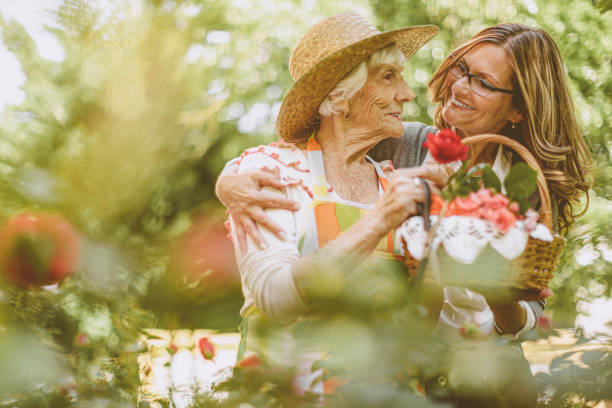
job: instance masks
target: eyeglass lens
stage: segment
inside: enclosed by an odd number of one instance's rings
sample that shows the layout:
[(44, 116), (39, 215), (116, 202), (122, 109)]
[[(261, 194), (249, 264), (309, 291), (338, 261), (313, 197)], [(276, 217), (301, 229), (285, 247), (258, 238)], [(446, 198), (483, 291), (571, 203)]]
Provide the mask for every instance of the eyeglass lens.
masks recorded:
[(481, 96), (488, 96), (491, 92), (484, 83), (483, 79), (475, 75), (468, 75), (469, 73), (466, 68), (462, 63), (458, 62), (450, 69), (451, 74), (458, 79), (468, 76), (468, 82), (472, 91)]

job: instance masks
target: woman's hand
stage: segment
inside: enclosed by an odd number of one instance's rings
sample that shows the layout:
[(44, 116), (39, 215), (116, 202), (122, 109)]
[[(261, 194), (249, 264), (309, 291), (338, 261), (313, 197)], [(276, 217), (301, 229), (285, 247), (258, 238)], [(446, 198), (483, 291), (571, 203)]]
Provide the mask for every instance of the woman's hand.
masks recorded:
[(217, 182), (215, 192), (220, 201), (227, 207), (232, 216), (240, 248), (243, 252), (247, 249), (246, 238), (247, 234), (262, 248), (268, 247), (267, 243), (259, 231), (256, 224), (264, 226), (281, 239), (285, 240), (285, 234), (282, 228), (265, 213), (264, 208), (277, 208), (295, 211), (300, 208), (298, 203), (260, 189), (265, 186), (281, 189), (291, 185), (299, 184), (299, 182), (286, 182), (281, 180), (278, 169), (264, 168), (236, 175), (229, 175), (221, 176)]
[(455, 171), (455, 170), (451, 164), (428, 163), (418, 167), (396, 169), (394, 173), (399, 173), (411, 177), (419, 177), (430, 181), (440, 188), (446, 186), (448, 179)]
[(474, 288), (474, 290), (482, 294), (485, 298), (494, 315), (495, 322), (500, 329), (506, 333), (516, 333), (524, 327), (526, 319), (525, 313), (518, 302), (521, 301), (541, 301), (552, 295), (552, 292), (548, 287), (541, 290), (525, 290), (506, 288), (492, 288)]
[[(409, 169), (400, 169), (395, 171), (392, 176), (388, 187), (381, 198), (376, 205), (374, 213), (380, 216), (381, 227), (386, 231), (394, 228), (401, 224), (408, 217), (417, 213), (417, 203), (425, 201), (425, 192), (421, 181), (418, 177), (428, 174), (427, 169), (415, 168)], [(429, 186), (432, 193), (439, 194), (439, 190), (430, 183)]]

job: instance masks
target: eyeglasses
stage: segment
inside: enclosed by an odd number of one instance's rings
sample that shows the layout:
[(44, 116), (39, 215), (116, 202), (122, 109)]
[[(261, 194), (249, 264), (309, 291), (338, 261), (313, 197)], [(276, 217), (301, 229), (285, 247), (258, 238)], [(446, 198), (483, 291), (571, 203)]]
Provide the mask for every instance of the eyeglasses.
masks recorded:
[(468, 69), (463, 62), (459, 61), (448, 71), (456, 78), (459, 79), (467, 76), (470, 87), (473, 92), (481, 96), (488, 96), (491, 92), (495, 91), (510, 94), (514, 94), (513, 90), (504, 89), (495, 87), (488, 82), (484, 79), (479, 76), (472, 74)]

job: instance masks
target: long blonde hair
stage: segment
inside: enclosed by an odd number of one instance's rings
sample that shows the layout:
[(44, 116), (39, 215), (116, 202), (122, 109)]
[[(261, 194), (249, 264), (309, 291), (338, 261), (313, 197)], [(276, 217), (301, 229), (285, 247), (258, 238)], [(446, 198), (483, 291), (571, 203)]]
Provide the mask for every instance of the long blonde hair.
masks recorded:
[(581, 195), (585, 192), (588, 206), (588, 194), (592, 161), (587, 145), (578, 126), (562, 60), (555, 42), (545, 31), (518, 24), (499, 24), (482, 30), (466, 43), (457, 48), (441, 65), (434, 74), (429, 84), (429, 91), (433, 102), (438, 104), (434, 117), (434, 123), (439, 129), (449, 127), (442, 115), (442, 109), (451, 92), (446, 80), (448, 71), (455, 62), (476, 46), (483, 43), (494, 43), (505, 50), (513, 72), (513, 89), (517, 90), (513, 96), (513, 104), (522, 114), (523, 119), (514, 130), (507, 125), (501, 133), (516, 139), (525, 145), (538, 161), (544, 172), (557, 211), (560, 231), (565, 233), (576, 217), (584, 213), (577, 213), (575, 208)]

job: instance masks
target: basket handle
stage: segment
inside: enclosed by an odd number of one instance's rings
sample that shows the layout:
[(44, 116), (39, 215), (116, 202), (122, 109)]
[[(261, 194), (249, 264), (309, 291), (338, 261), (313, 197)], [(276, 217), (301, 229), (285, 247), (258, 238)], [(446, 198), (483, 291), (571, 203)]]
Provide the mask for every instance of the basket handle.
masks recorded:
[(483, 134), (481, 135), (467, 137), (462, 139), (462, 144), (469, 146), (481, 143), (497, 143), (512, 148), (524, 160), (526, 164), (536, 170), (537, 174), (537, 184), (541, 202), (541, 207), (539, 213), (541, 222), (548, 227), (552, 233), (552, 214), (550, 194), (547, 183), (542, 170), (537, 161), (525, 146), (516, 141), (505, 136), (494, 134)]

